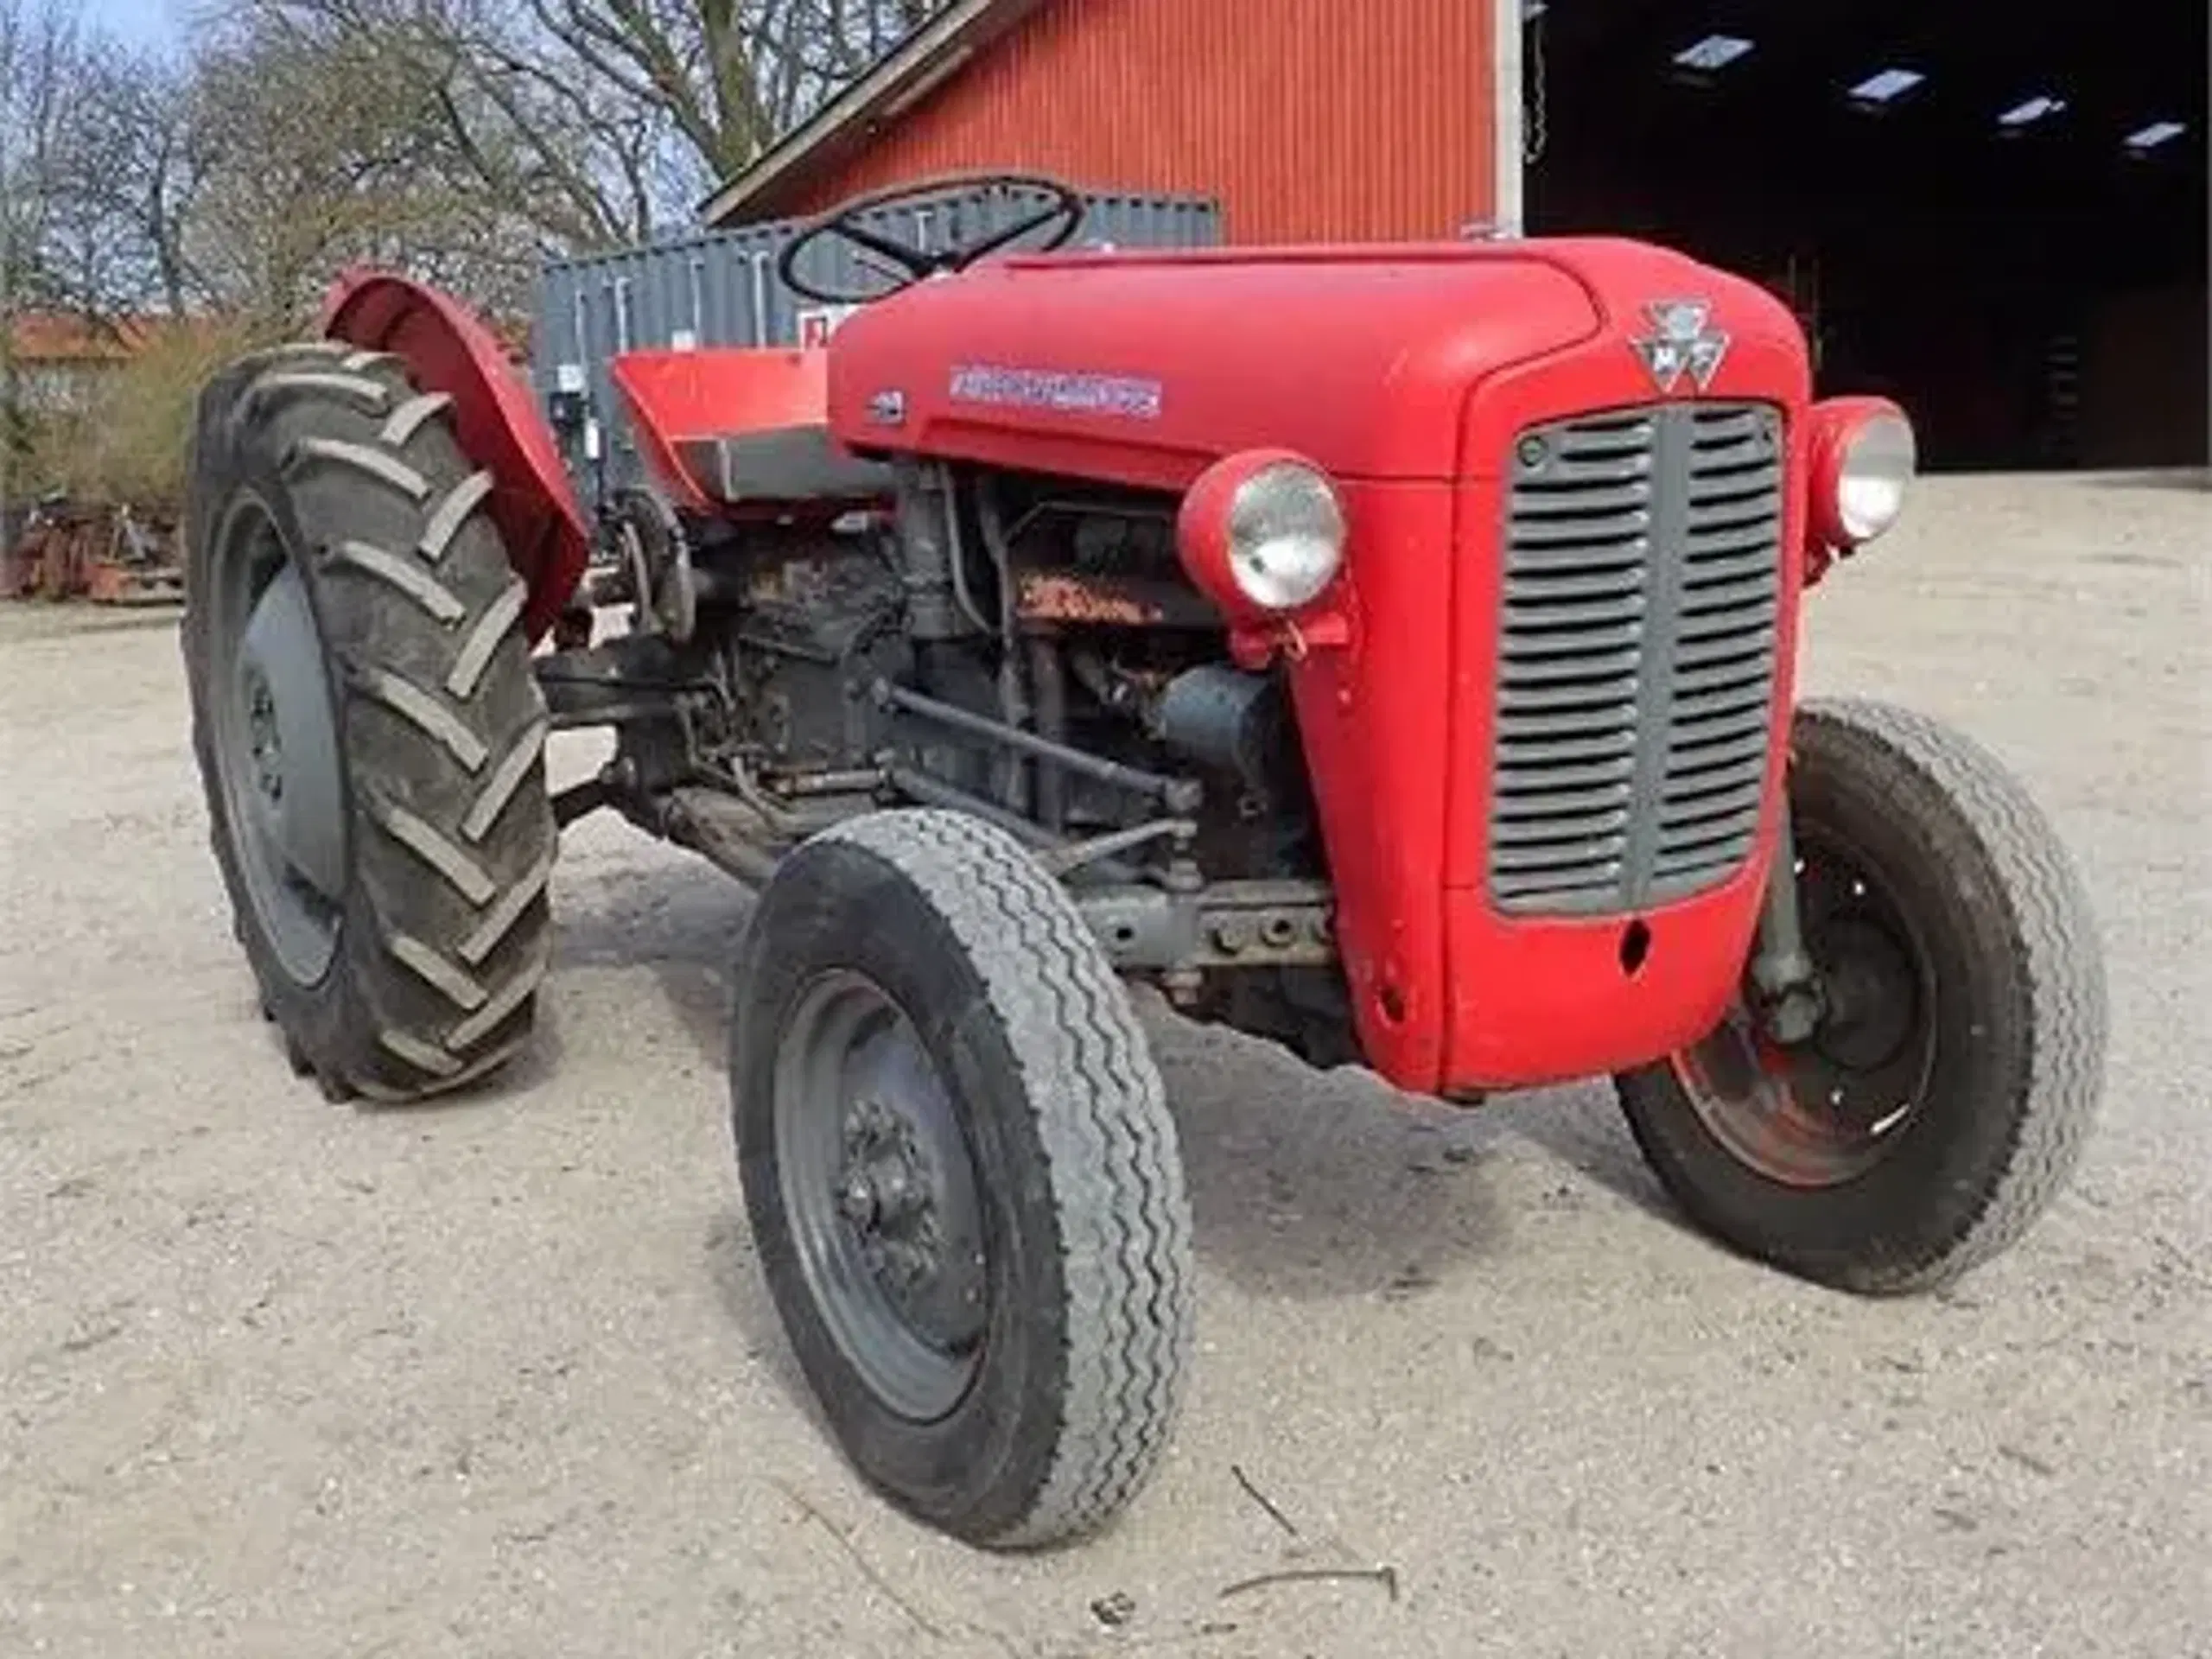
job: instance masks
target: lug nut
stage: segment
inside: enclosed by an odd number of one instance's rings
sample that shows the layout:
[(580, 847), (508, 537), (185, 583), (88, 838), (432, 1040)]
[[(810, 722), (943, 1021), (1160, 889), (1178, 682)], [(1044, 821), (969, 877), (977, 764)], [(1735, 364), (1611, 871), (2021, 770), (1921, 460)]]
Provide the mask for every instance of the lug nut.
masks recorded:
[(847, 1180), (839, 1194), (839, 1210), (843, 1217), (855, 1227), (863, 1227), (874, 1218), (876, 1206), (875, 1195), (867, 1176), (856, 1173)]

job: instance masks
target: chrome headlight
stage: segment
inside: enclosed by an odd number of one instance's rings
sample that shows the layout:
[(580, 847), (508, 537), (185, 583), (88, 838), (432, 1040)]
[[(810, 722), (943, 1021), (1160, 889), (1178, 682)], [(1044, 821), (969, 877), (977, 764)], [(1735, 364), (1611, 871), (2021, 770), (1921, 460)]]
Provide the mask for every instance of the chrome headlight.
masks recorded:
[(1240, 592), (1254, 605), (1269, 611), (1292, 611), (1313, 601), (1331, 584), (1342, 567), (1346, 538), (1346, 522), (1341, 502), (1325, 474), (1296, 461), (1279, 460), (1261, 467), (1236, 487), (1228, 505), (1227, 539), (1229, 572)]
[(1912, 428), (1903, 414), (1891, 410), (1873, 414), (1858, 423), (1840, 445), (1835, 481), (1835, 514), (1837, 524), (1851, 543), (1862, 543), (1877, 537), (1891, 527), (1901, 515), (1908, 486), (1916, 470), (1916, 445)]

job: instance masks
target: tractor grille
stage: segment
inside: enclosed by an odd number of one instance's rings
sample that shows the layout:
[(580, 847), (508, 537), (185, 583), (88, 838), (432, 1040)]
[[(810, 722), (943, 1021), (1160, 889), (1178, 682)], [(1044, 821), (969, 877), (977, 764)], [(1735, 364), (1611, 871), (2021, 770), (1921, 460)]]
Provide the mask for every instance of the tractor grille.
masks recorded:
[(1618, 410), (1529, 428), (1516, 442), (1504, 556), (1490, 855), (1491, 898), (1506, 912), (1586, 914), (1632, 910), (1689, 895), (1726, 880), (1750, 855), (1760, 817), (1776, 675), (1783, 502), (1780, 412), (1766, 404), (1688, 402)]

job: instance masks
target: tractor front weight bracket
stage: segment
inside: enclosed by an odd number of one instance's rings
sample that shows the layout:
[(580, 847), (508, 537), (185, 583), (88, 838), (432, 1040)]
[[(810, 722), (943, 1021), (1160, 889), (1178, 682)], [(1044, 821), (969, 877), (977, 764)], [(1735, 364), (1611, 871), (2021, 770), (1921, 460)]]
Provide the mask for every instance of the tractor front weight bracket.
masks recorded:
[(1325, 966), (1337, 960), (1332, 895), (1325, 883), (1290, 880), (1253, 880), (1212, 882), (1185, 893), (1148, 886), (1122, 886), (1077, 890), (1077, 904), (1116, 969), (1160, 974), (1259, 967)]

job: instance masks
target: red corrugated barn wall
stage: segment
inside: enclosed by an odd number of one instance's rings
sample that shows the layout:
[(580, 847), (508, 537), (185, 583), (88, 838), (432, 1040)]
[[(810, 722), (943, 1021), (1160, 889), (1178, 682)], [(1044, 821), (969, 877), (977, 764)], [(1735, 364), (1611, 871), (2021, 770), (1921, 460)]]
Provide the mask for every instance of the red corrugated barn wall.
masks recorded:
[(807, 176), (802, 188), (763, 205), (772, 213), (817, 211), (855, 191), (941, 171), (989, 166), (1042, 169), (1091, 188), (1208, 194), (1222, 203), (1227, 236), (1238, 243), (1446, 237), (1494, 211), (1491, 0), (1052, 0), (888, 125), (849, 162)]

